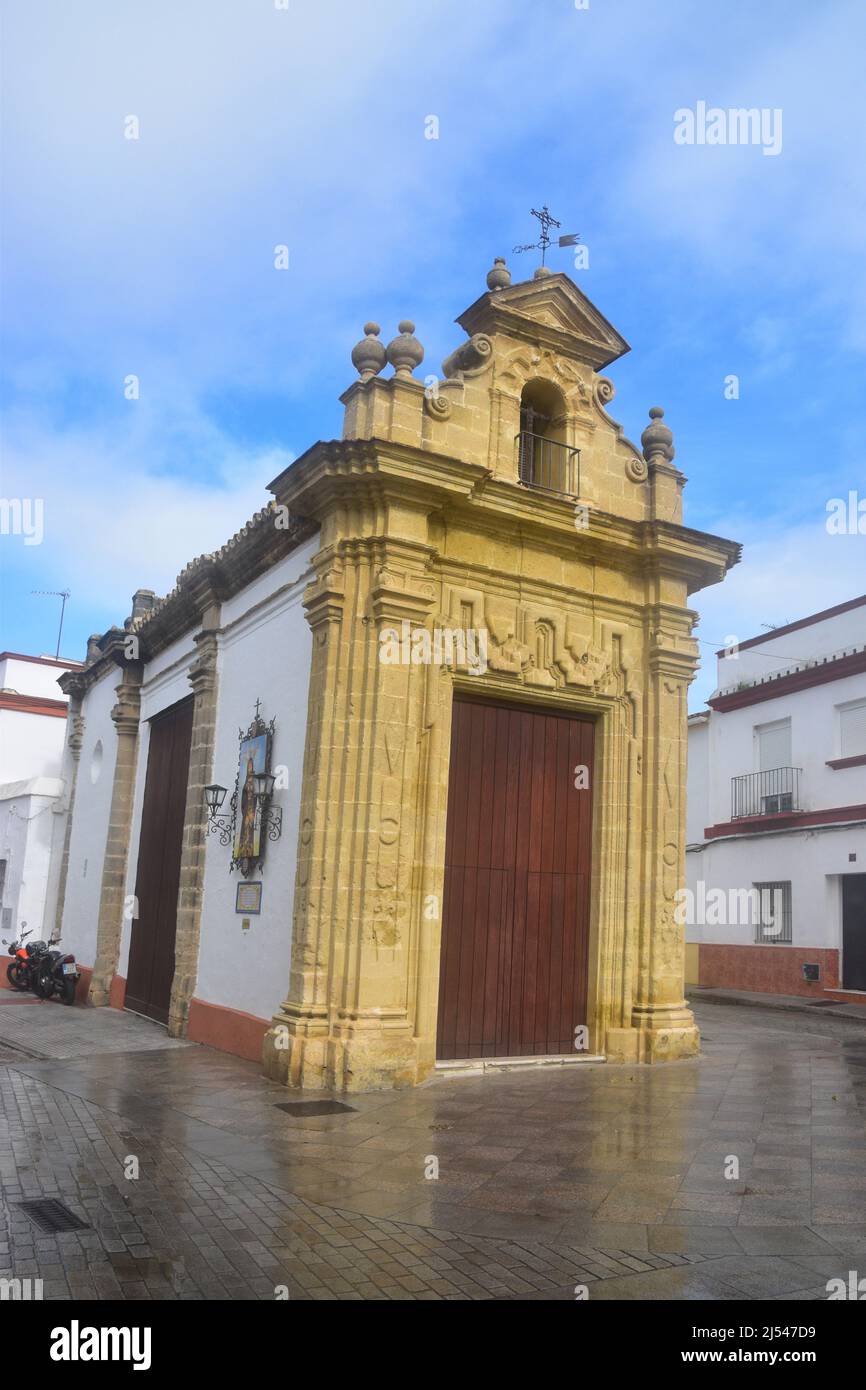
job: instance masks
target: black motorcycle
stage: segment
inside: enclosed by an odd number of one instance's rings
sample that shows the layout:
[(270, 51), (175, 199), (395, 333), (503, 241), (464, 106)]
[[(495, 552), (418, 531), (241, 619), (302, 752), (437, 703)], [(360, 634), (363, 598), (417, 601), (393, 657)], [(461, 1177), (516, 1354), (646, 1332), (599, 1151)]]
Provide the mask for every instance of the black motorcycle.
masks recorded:
[(57, 994), (65, 1005), (74, 1005), (76, 988), (81, 973), (75, 961), (75, 956), (56, 949), (47, 949), (39, 958), (32, 972), (31, 990), (40, 998), (46, 1000)]
[(32, 931), (22, 930), (18, 939), (10, 944), (4, 937), (1, 944), (9, 946), (9, 954), (12, 958), (7, 967), (6, 973), (8, 982), (13, 989), (20, 991), (32, 989), (36, 970), (42, 958), (49, 950), (49, 944), (41, 940), (25, 944)]

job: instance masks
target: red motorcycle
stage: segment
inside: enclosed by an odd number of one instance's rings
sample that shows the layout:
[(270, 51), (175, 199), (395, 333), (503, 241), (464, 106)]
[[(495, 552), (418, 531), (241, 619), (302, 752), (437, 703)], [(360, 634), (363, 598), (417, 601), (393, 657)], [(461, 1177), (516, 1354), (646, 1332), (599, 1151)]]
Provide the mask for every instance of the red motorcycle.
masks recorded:
[(22, 922), (22, 930), (17, 940), (10, 943), (4, 938), (1, 944), (9, 946), (9, 955), (13, 958), (6, 967), (7, 980), (12, 988), (19, 991), (24, 991), (32, 988), (37, 966), (49, 949), (48, 942), (38, 941), (25, 945), (26, 938), (31, 935), (32, 931), (23, 930), (24, 924)]

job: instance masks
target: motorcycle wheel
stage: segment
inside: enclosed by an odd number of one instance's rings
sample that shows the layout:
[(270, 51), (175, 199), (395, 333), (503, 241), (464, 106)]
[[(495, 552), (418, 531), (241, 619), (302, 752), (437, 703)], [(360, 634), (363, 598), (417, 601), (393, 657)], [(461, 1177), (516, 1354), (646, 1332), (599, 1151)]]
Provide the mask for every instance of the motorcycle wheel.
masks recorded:
[(54, 990), (54, 985), (51, 976), (35, 974), (32, 981), (31, 988), (33, 993), (39, 998), (44, 999), (49, 999)]
[(73, 978), (64, 978), (62, 985), (62, 1003), (65, 1005), (73, 1005), (75, 1001), (75, 997), (77, 980)]
[(22, 964), (17, 960), (13, 960), (8, 964), (6, 973), (8, 982), (13, 989), (20, 991), (24, 991), (27, 987), (26, 983), (22, 978)]

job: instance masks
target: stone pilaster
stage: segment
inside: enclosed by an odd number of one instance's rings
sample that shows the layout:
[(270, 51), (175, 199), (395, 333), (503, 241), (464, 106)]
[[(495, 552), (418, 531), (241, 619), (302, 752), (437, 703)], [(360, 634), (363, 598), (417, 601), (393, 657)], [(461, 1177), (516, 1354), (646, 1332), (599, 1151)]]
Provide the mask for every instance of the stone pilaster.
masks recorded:
[(432, 1048), (421, 1057), (417, 1032), (417, 828), (423, 816), (418, 737), (428, 688), (424, 666), (381, 661), (381, 628), (425, 624), (434, 604), (435, 587), (424, 579), (422, 546), (375, 543), (353, 546), (343, 562), (324, 552), (318, 559), (319, 580), (306, 591), (305, 603), (314, 638), (295, 900), (290, 990), (263, 1043), (266, 1074), (294, 1086), (358, 1090), (413, 1084), (432, 1063)]
[(175, 967), (169, 1011), (168, 1031), (171, 1036), (184, 1036), (187, 1028), (189, 1005), (194, 993), (197, 976), (206, 849), (207, 817), (204, 788), (212, 779), (218, 696), (218, 635), (220, 608), (213, 604), (204, 614), (202, 631), (195, 637), (197, 656), (188, 673), (194, 696), (189, 769), (183, 833), (175, 947)]
[[(638, 954), (631, 1024), (636, 1036), (636, 1060), (648, 1062), (670, 1060), (695, 1054), (699, 1047), (699, 1031), (684, 998), (685, 927), (676, 921), (676, 893), (685, 883), (685, 803), (687, 740), (687, 690), (695, 668), (694, 644), (687, 632), (656, 628), (650, 634), (644, 715), (644, 763), (648, 774), (644, 791), (644, 836), (641, 907), (638, 931)], [(684, 613), (680, 622), (689, 623), (689, 616)]]
[(88, 995), (89, 1004), (100, 1006), (108, 1004), (111, 982), (117, 970), (122, 926), (138, 747), (142, 669), (139, 661), (124, 662), (122, 656), (117, 656), (123, 667), (123, 677), (116, 689), (118, 700), (110, 713), (118, 736), (113, 785), (102, 877), (97, 934), (96, 958)]
[(68, 876), (69, 858), (78, 770), (84, 732), (84, 719), (82, 713), (82, 693), (80, 689), (70, 693), (69, 708), (67, 718), (67, 745), (70, 755), (70, 765), (68, 796), (61, 861), (58, 882), (54, 923), (51, 933), (51, 941), (58, 939), (61, 935), (66, 886)]

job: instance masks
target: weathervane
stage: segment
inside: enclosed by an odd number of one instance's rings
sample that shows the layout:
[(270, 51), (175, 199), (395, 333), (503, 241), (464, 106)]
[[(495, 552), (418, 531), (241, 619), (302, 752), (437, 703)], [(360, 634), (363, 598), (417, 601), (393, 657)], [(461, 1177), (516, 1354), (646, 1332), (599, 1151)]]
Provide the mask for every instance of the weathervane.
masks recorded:
[[(531, 209), (531, 214), (537, 218), (541, 225), (541, 236), (537, 243), (515, 246), (512, 252), (519, 253), (530, 250), (540, 249), (542, 253), (542, 266), (545, 265), (546, 252), (551, 243), (549, 232), (551, 226), (559, 228), (562, 224), (550, 214), (547, 205), (543, 205), (542, 210)], [(564, 234), (557, 239), (559, 247), (575, 246), (579, 241), (579, 234)]]

